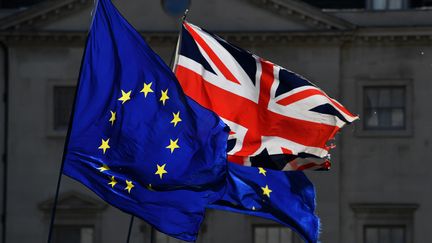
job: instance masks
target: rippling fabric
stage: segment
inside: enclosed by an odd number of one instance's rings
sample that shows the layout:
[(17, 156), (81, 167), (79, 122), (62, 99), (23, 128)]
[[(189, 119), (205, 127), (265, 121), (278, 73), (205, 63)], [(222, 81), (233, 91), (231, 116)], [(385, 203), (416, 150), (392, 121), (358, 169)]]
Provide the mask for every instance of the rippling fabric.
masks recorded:
[(201, 223), (203, 219), (205, 207), (222, 196), (226, 167), (226, 143), (228, 134), (225, 124), (212, 112), (205, 109), (184, 95), (173, 73), (149, 47), (136, 30), (128, 24), (109, 0), (99, 0), (87, 41), (81, 69), (70, 130), (67, 140), (63, 173), (82, 183), (111, 205), (141, 218), (162, 232), (182, 240), (195, 241)]
[(319, 222), (318, 217), (314, 214), (315, 206), (315, 192), (313, 184), (306, 177), (303, 172), (297, 171), (285, 172), (253, 167), (247, 167), (238, 165), (233, 163), (229, 163), (226, 190), (223, 198), (210, 206), (212, 208), (256, 216), (276, 221), (291, 228), (301, 236), (306, 242), (313, 243), (318, 242)]

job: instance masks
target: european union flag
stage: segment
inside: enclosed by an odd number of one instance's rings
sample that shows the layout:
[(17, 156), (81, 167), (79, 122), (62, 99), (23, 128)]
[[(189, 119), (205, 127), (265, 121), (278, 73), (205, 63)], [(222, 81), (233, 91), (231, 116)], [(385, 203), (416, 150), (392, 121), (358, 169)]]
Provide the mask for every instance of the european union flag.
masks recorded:
[(148, 46), (137, 31), (124, 19), (109, 0), (99, 0), (87, 41), (81, 69), (70, 130), (68, 136), (65, 154), (63, 173), (81, 182), (106, 201), (124, 211), (142, 218), (160, 231), (182, 240), (195, 241), (204, 214), (205, 206), (221, 197), (226, 167), (226, 143), (228, 134), (225, 124), (213, 113), (203, 108), (184, 95), (173, 73), (164, 63)]
[(318, 241), (319, 223), (318, 217), (314, 214), (315, 206), (315, 191), (313, 185), (301, 171), (278, 171), (256, 167), (247, 167), (238, 165), (233, 163), (229, 163), (226, 187), (226, 191), (222, 199), (210, 206), (211, 208), (229, 211), (261, 217), (276, 221), (291, 228), (301, 236), (307, 243), (314, 243)]

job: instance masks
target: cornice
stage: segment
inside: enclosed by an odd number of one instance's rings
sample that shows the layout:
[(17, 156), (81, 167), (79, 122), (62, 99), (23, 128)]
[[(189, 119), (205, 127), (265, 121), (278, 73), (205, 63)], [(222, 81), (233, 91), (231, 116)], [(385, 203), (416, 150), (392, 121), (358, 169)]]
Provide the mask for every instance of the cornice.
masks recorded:
[(331, 15), (325, 13), (321, 11), (321, 10), (303, 2), (295, 0), (249, 0), (253, 3), (263, 8), (271, 11), (282, 16), (289, 18), (296, 21), (307, 25), (315, 29), (322, 30), (345, 30), (354, 29), (357, 27), (355, 25), (346, 21)]
[[(219, 32), (218, 35), (227, 40), (234, 43), (250, 46), (256, 46), (274, 44), (301, 45), (310, 43), (314, 44), (318, 43), (323, 44), (360, 43), (365, 43), (374, 44), (395, 42), (405, 44), (423, 42), (432, 43), (432, 27), (425, 27), (421, 28), (370, 28), (360, 29), (353, 31), (317, 31), (295, 32)], [(32, 31), (4, 31), (0, 33), (0, 40), (4, 42), (8, 45), (46, 45), (47, 43), (54, 44), (82, 45), (86, 41), (87, 32), (55, 31), (38, 32)], [(178, 37), (178, 33), (172, 32), (140, 32), (145, 40), (152, 45), (175, 45)]]
[(79, 11), (92, 5), (94, 1), (90, 0), (62, 0), (58, 1), (45, 1), (38, 4), (26, 10), (17, 13), (7, 17), (0, 20), (0, 30), (34, 30), (39, 26), (55, 20), (59, 18), (63, 18)]
[[(7, 17), (0, 20), (0, 30), (35, 30), (39, 27), (51, 21), (68, 16), (92, 5), (93, 0), (48, 0), (31, 7), (30, 8)], [(297, 0), (249, 0), (251, 3), (280, 15), (309, 26), (318, 30), (343, 30), (354, 29), (355, 25), (331, 15), (324, 13), (319, 9)]]

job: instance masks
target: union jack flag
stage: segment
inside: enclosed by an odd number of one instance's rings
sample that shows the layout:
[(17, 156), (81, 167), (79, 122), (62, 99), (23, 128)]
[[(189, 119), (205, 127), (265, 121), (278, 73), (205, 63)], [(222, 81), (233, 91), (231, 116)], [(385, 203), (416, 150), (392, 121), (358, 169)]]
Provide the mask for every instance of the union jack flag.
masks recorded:
[(228, 160), (240, 164), (283, 170), (325, 169), (330, 168), (328, 141), (332, 139), (340, 128), (358, 118), (339, 103), (303, 77), (233, 45), (218, 36), (187, 22), (183, 22), (181, 39), (176, 60), (175, 73), (185, 93), (203, 106), (217, 113), (231, 129), (228, 145)]

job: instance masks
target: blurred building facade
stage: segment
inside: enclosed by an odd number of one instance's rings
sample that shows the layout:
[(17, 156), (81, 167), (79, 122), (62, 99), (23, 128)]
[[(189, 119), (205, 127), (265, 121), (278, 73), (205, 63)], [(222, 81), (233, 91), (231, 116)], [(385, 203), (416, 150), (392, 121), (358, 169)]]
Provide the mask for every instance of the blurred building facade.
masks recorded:
[[(362, 118), (355, 125), (345, 128), (337, 138), (337, 148), (332, 152), (333, 166), (330, 172), (307, 172), (316, 186), (318, 209), (322, 222), (321, 240), (325, 243), (430, 243), (430, 219), (432, 215), (432, 196), (428, 187), (432, 182), (432, 173), (426, 166), (431, 160), (427, 153), (432, 151), (432, 127), (429, 102), (432, 91), (432, 10), (428, 8), (432, 1), (426, 0), (276, 0), (191, 0), (188, 19), (193, 23), (215, 32), (242, 47), (308, 78)], [(0, 19), (0, 91), (3, 95), (0, 111), (0, 147), (3, 163), (0, 169), (0, 205), (3, 213), (1, 235), (4, 243), (46, 242), (51, 205), (55, 191), (67, 125), (84, 44), (90, 21), (93, 0), (61, 0), (55, 1), (17, 0), (1, 2)], [(65, 177), (62, 184), (54, 235), (54, 243), (116, 243), (125, 241), (130, 217), (109, 206), (80, 184)], [(272, 222), (258, 218), (217, 211), (208, 211), (198, 243), (227, 243), (294, 243), (301, 242), (292, 232)], [(169, 15), (177, 10), (168, 0), (160, 1), (114, 0), (115, 4), (124, 15), (143, 35), (155, 51), (169, 64), (173, 54), (178, 34), (179, 20)], [(136, 219), (133, 230), (131, 242), (149, 242), (150, 226)], [(156, 233), (156, 243), (178, 242)]]

